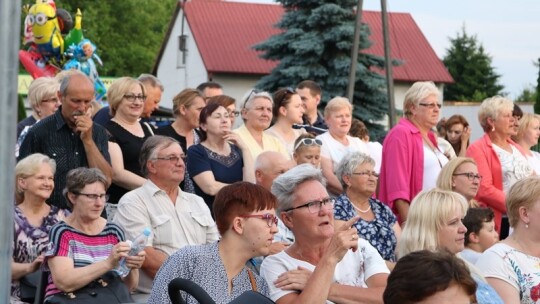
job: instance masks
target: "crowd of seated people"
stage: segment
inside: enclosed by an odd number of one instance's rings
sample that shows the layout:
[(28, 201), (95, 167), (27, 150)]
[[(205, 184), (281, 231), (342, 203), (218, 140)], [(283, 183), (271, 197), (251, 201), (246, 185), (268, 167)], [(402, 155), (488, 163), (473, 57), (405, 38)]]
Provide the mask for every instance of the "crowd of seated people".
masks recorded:
[[(124, 76), (113, 83), (108, 94), (111, 119), (103, 126), (89, 118), (93, 93), (85, 76), (73, 72), (61, 81), (51, 81), (48, 88), (41, 88), (34, 107), (34, 117), (43, 111), (35, 130), (30, 124), (22, 141), (16, 177), (11, 303), (23, 303), (19, 282), (35, 272), (47, 273), (45, 301), (75, 293), (110, 273), (126, 287), (134, 302), (169, 303), (168, 284), (177, 277), (190, 280), (201, 286), (216, 303), (228, 303), (247, 291), (255, 291), (277, 303), (430, 303), (443, 302), (451, 293), (468, 303), (532, 303), (539, 299), (537, 288), (540, 276), (532, 270), (540, 257), (540, 215), (537, 203), (540, 180), (536, 175), (536, 152), (530, 150), (540, 136), (538, 116), (526, 113), (515, 117), (513, 101), (497, 95), (482, 102), (478, 117), (486, 135), (469, 145), (471, 130), (463, 116), (450, 117), (444, 124), (454, 157), (442, 150), (433, 129), (439, 120), (441, 104), (439, 89), (431, 82), (416, 82), (405, 94), (403, 119), (391, 130), (381, 144), (370, 142), (369, 131), (361, 121), (353, 121), (353, 107), (347, 98), (336, 96), (326, 104), (323, 115), (317, 111), (322, 89), (312, 81), (303, 81), (294, 88), (282, 88), (273, 93), (252, 90), (238, 103), (213, 81), (180, 91), (173, 99), (175, 122), (157, 129), (142, 118), (149, 102), (154, 110), (161, 95), (161, 83), (148, 87), (143, 81)], [(151, 231), (141, 252), (129, 257), (132, 241), (147, 227)], [(407, 285), (407, 277), (422, 278), (417, 285)], [(44, 108), (54, 97), (58, 102), (44, 113)], [(183, 291), (188, 304), (197, 301)], [(120, 263), (129, 269), (121, 276)]]

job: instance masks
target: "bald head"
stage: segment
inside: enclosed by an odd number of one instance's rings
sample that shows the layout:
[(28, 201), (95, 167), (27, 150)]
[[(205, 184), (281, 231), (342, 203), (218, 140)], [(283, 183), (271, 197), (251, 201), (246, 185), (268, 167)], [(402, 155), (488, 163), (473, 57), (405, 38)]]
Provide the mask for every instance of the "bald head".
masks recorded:
[(283, 154), (275, 151), (266, 151), (260, 154), (259, 154), (255, 161), (255, 171), (256, 183), (260, 185), (270, 191), (273, 181), (276, 177), (285, 172), (290, 168), (290, 164), (289, 160), (285, 158)]

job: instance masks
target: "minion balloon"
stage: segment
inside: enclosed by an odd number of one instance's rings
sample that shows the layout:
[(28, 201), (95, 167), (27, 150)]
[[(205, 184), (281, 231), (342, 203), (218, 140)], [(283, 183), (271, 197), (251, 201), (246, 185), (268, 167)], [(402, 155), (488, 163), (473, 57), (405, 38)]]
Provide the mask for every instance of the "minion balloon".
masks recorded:
[(39, 2), (35, 4), (30, 8), (27, 19), (32, 28), (33, 40), (39, 53), (46, 58), (60, 58), (60, 56), (64, 51), (64, 41), (61, 32), (60, 24), (59, 24), (56, 12), (56, 8), (49, 3), (45, 3)]

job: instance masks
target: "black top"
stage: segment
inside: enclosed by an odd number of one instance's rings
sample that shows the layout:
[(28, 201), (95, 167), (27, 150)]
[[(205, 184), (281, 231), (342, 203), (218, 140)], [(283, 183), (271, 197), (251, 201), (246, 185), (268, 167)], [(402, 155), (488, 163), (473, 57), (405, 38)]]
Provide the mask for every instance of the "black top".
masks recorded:
[(32, 115), (20, 121), (17, 125), (17, 137), (18, 139), (20, 135), (26, 126), (31, 126), (36, 123), (36, 120)]
[[(66, 175), (69, 170), (81, 167), (88, 167), (88, 163), (85, 150), (79, 134), (74, 132), (67, 124), (61, 114), (61, 106), (54, 114), (43, 119), (36, 123), (28, 132), (20, 148), (18, 161), (33, 153), (42, 153), (56, 160), (56, 171), (54, 179), (54, 189), (52, 194), (47, 202), (52, 205), (65, 209), (69, 209), (62, 192), (66, 184)], [(105, 159), (110, 163), (110, 157), (108, 149), (108, 138), (106, 130), (101, 126), (97, 124), (93, 124), (92, 131), (92, 136), (97, 147)]]
[[(144, 132), (144, 137), (139, 137), (133, 134), (111, 119), (105, 126), (109, 135), (109, 141), (113, 142), (118, 144), (122, 153), (124, 169), (140, 176), (143, 176), (141, 170), (139, 163), (139, 159), (140, 151), (145, 140), (154, 134), (149, 130), (153, 127), (148, 124), (140, 122), (140, 124)], [(113, 182), (107, 191), (109, 195), (109, 203), (116, 204), (124, 194), (130, 191), (114, 183)]]
[(311, 133), (315, 135), (319, 135), (324, 133), (328, 131), (328, 128), (326, 124), (322, 115), (318, 112), (316, 121), (315, 121), (312, 125), (304, 114), (303, 119), (303, 123), (302, 125), (298, 124), (293, 125), (293, 128), (298, 129), (304, 128), (308, 133)]

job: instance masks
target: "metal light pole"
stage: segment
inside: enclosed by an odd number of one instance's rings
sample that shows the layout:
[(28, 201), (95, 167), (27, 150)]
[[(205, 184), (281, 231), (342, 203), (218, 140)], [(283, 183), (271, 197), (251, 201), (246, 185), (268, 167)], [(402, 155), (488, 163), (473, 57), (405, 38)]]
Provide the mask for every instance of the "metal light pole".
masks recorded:
[(355, 86), (356, 76), (356, 70), (358, 57), (360, 37), (361, 24), (361, 20), (363, 7), (363, 0), (358, 0), (356, 16), (356, 22), (354, 34), (353, 44), (351, 54), (351, 62), (349, 75), (349, 79), (347, 91), (347, 96), (350, 102), (353, 103), (354, 90)]
[(0, 178), (0, 201), (3, 205), (0, 214), (0, 269), (4, 269), (0, 273), (0, 303), (9, 303), (11, 283), (11, 267), (12, 253), (11, 248), (13, 231), (14, 179), (13, 175), (15, 160), (14, 152), (16, 131), (16, 121), (18, 105), (17, 90), (18, 64), (18, 49), (20, 41), (20, 30), (21, 4), (20, 0), (0, 0), (0, 89), (0, 134), (0, 156), (0, 167), (2, 171)]
[(393, 73), (393, 69), (391, 61), (391, 56), (389, 35), (388, 24), (388, 17), (386, 4), (386, 0), (381, 0), (381, 10), (383, 31), (384, 47), (385, 66), (387, 85), (387, 92), (389, 111), (389, 128), (391, 129), (395, 124), (396, 115), (394, 99)]

